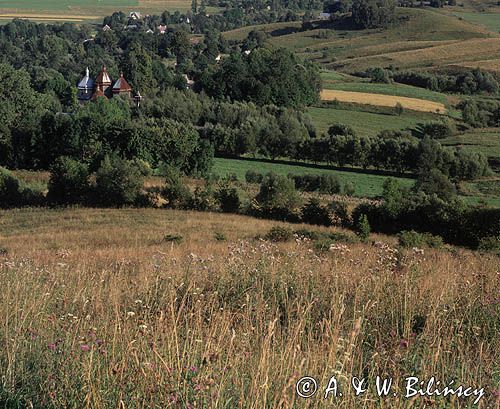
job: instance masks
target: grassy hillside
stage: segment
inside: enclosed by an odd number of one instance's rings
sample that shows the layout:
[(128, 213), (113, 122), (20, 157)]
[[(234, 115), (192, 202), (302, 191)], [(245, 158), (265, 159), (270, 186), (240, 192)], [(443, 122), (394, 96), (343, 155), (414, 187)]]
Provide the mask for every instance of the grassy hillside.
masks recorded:
[(332, 107), (312, 107), (307, 110), (320, 133), (325, 132), (332, 123), (344, 123), (354, 128), (359, 134), (364, 135), (373, 136), (383, 130), (390, 130), (415, 129), (419, 123), (429, 121), (436, 118), (436, 115), (414, 112), (416, 111), (407, 111), (400, 115), (350, 110)]
[(472, 23), (478, 24), (483, 26), (494, 32), (500, 32), (500, 12), (457, 12), (453, 14), (457, 15), (456, 16)]
[[(457, 383), (485, 388), (484, 407), (494, 407), (497, 380), (490, 375), (498, 369), (498, 296), (500, 289), (497, 258), (460, 250), (397, 250), (392, 239), (372, 235), (379, 244), (339, 243), (319, 254), (312, 243), (301, 240), (278, 244), (254, 240), (255, 235), (264, 235), (276, 223), (228, 215), (159, 210), (34, 209), (0, 212), (0, 286), (4, 290), (0, 311), (2, 318), (0, 360), (0, 399), (6, 407), (81, 407), (83, 402), (90, 407), (230, 407), (293, 408), (305, 405), (295, 392), (295, 383), (307, 374), (326, 386), (331, 376), (336, 376), (342, 388), (345, 407), (358, 407), (360, 400), (348, 386), (352, 375), (374, 378), (386, 374), (394, 379), (396, 397), (377, 399), (372, 385), (362, 406), (400, 408), (409, 403), (399, 386), (409, 374), (428, 380), (432, 375), (444, 382), (453, 377)], [(334, 400), (324, 400), (318, 395), (308, 400), (313, 407), (332, 407)], [(184, 238), (180, 244), (163, 239), (169, 234)], [(432, 400), (447, 407), (445, 399), (437, 396)], [(468, 406), (474, 398), (459, 401)]]
[(447, 104), (447, 96), (444, 94), (417, 87), (401, 84), (394, 83), (390, 84), (371, 83), (368, 79), (366, 80), (355, 77), (343, 76), (340, 74), (335, 75), (335, 72), (329, 71), (323, 71), (321, 74), (324, 89), (349, 91), (398, 96), (426, 100), (436, 102), (443, 104)]
[(349, 72), (359, 71), (374, 66), (385, 66), (392, 65), (403, 68), (434, 68), (454, 64), (468, 64), (500, 58), (500, 36), (484, 27), (461, 20), (453, 16), (427, 9), (399, 9), (400, 23), (394, 28), (387, 30), (349, 30), (341, 23), (325, 23), (317, 29), (281, 35), (275, 35), (269, 40), (274, 45), (292, 48), (307, 58), (312, 59), (326, 66)]
[[(372, 197), (379, 196), (382, 192), (383, 183), (388, 176), (366, 173), (360, 171), (338, 170), (332, 170), (330, 167), (312, 166), (291, 163), (277, 163), (261, 161), (216, 158), (213, 172), (218, 175), (223, 177), (232, 174), (236, 175), (239, 180), (245, 180), (245, 173), (249, 170), (265, 173), (272, 172), (286, 176), (291, 173), (299, 175), (308, 174), (322, 174), (327, 173), (337, 175), (343, 186), (346, 183), (352, 183), (355, 189), (355, 195), (359, 197)], [(404, 178), (397, 178), (403, 186), (413, 186), (414, 179)]]

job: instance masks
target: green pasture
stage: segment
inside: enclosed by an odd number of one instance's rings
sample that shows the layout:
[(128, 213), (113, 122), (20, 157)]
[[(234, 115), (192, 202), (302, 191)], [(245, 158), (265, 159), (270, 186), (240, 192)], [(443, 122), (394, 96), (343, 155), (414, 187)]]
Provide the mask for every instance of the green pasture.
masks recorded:
[[(239, 180), (244, 181), (246, 172), (250, 170), (265, 174), (271, 172), (282, 175), (295, 174), (299, 175), (310, 174), (323, 174), (327, 173), (337, 175), (343, 186), (347, 182), (352, 183), (355, 188), (355, 195), (359, 197), (374, 197), (379, 196), (382, 192), (383, 184), (388, 176), (366, 173), (362, 173), (361, 171), (335, 170), (325, 166), (320, 167), (310, 166), (306, 164), (282, 163), (274, 163), (266, 161), (256, 161), (240, 159), (234, 159), (216, 158), (213, 171), (217, 175), (224, 177), (230, 175), (236, 175)], [(403, 186), (412, 186), (414, 182), (412, 178), (397, 178)]]
[(427, 122), (435, 118), (434, 114), (420, 113), (412, 111), (405, 112), (401, 115), (398, 115), (360, 111), (341, 109), (333, 107), (312, 107), (307, 110), (311, 118), (319, 133), (325, 132), (333, 123), (342, 123), (350, 126), (361, 135), (373, 136), (384, 130), (394, 130), (415, 129), (419, 123)]

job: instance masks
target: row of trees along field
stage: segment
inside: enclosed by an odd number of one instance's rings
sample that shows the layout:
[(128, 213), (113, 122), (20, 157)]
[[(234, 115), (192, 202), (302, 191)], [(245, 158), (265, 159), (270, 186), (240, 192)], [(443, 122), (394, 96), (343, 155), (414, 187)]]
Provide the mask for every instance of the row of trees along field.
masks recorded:
[[(68, 157), (60, 157), (53, 163), (47, 196), (21, 182), (5, 169), (0, 168), (0, 200), (4, 207), (52, 204), (62, 205), (73, 204), (97, 206), (164, 206), (170, 208), (240, 213), (258, 217), (328, 226), (337, 225), (355, 230), (362, 239), (367, 239), (371, 230), (388, 233), (396, 233), (409, 230), (436, 235), (432, 240), (433, 244), (440, 243), (443, 238), (446, 242), (489, 250), (499, 250), (500, 209), (466, 206), (457, 196), (453, 186), (446, 177), (435, 169), (421, 176), (411, 190), (403, 187), (394, 179), (387, 179), (384, 185), (383, 201), (379, 203), (362, 203), (349, 212), (346, 203), (337, 201), (326, 202), (319, 198), (311, 197), (306, 201), (296, 190), (293, 178), (271, 174), (262, 176), (258, 193), (251, 196), (236, 182), (227, 179), (216, 182), (209, 178), (193, 191), (184, 183), (178, 170), (172, 167), (165, 168), (166, 177), (163, 186), (144, 188), (144, 178), (152, 172), (145, 162), (124, 160), (115, 155), (105, 156), (94, 173), (87, 164)], [(429, 238), (415, 233), (412, 237), (419, 240)], [(329, 188), (334, 187), (330, 179)]]

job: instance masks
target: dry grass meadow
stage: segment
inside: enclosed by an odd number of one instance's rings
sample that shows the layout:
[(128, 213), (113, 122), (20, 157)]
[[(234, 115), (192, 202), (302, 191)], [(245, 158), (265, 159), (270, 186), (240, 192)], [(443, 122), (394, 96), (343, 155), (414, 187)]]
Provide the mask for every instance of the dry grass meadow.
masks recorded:
[(446, 113), (446, 107), (441, 103), (414, 98), (369, 93), (334, 90), (325, 89), (321, 91), (321, 99), (324, 101), (332, 101), (336, 100), (342, 102), (346, 102), (360, 104), (366, 104), (378, 106), (394, 107), (399, 103), (406, 109), (424, 112), (434, 112)]
[[(100, 210), (90, 209), (25, 209), (0, 212), (0, 285), (3, 294), (0, 309), (0, 406), (42, 408), (279, 408), (334, 407), (350, 408), (473, 407), (471, 398), (420, 397), (411, 399), (399, 397), (376, 398), (372, 387), (376, 375), (394, 377), (394, 393), (403, 394), (401, 378), (410, 375), (484, 387), (487, 395), (480, 401), (479, 408), (498, 408), (499, 371), (500, 287), (499, 258), (458, 249), (430, 250), (400, 250), (392, 238), (372, 236), (376, 244), (336, 244), (327, 252), (317, 252), (305, 238), (278, 244), (256, 239), (276, 223), (238, 216), (149, 209)], [(315, 377), (322, 389), (331, 375), (337, 378), (344, 396), (324, 401), (320, 392), (311, 399), (298, 398), (294, 383), (305, 374)], [(356, 399), (346, 383), (352, 375), (372, 380), (369, 391)], [(183, 237), (182, 241), (165, 240), (166, 235)]]

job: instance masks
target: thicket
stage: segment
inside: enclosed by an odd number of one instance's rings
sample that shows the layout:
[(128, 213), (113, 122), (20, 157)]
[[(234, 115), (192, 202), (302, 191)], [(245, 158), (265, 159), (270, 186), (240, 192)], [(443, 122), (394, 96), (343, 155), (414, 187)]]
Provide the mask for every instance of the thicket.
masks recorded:
[(461, 110), (463, 120), (468, 124), (474, 127), (496, 127), (500, 126), (500, 101), (494, 100), (469, 99), (462, 102), (459, 106)]
[(21, 181), (9, 171), (1, 166), (0, 168), (0, 208), (7, 208), (23, 206), (35, 206), (44, 203), (44, 197), (42, 192), (27, 185)]
[(355, 225), (365, 215), (373, 231), (394, 234), (403, 231), (413, 231), (421, 233), (429, 233), (433, 235), (442, 237), (445, 242), (476, 248), (488, 237), (497, 237), (500, 232), (500, 209), (480, 206), (469, 206), (455, 196), (447, 200), (435, 194), (428, 194), (421, 190), (409, 190), (400, 186), (394, 179), (385, 185), (382, 204), (365, 203), (358, 205), (353, 211), (352, 215)]
[(472, 70), (458, 73), (438, 74), (422, 72), (408, 71), (388, 71), (386, 75), (396, 82), (428, 89), (433, 91), (458, 93), (471, 95), (484, 93), (489, 94), (497, 94), (500, 88), (497, 80), (491, 73), (483, 71), (479, 69)]
[[(469, 206), (456, 197), (455, 190), (446, 191), (446, 185), (453, 187), (443, 174), (422, 177), (412, 189), (402, 188), (395, 179), (386, 179), (381, 203), (369, 202), (359, 204), (350, 215), (345, 203), (335, 201), (328, 203), (313, 197), (304, 202), (295, 189), (294, 182), (288, 177), (269, 174), (264, 177), (257, 195), (250, 201), (243, 197), (237, 186), (229, 180), (220, 181), (216, 190), (208, 180), (203, 187), (198, 187), (194, 193), (185, 185), (180, 174), (174, 167), (167, 176), (163, 188), (145, 188), (142, 181), (148, 170), (143, 164), (113, 156), (105, 158), (95, 173), (87, 175), (85, 166), (63, 157), (52, 170), (49, 197), (59, 197), (58, 204), (75, 204), (74, 195), (68, 195), (69, 191), (87, 192), (87, 197), (81, 197), (81, 204), (105, 206), (152, 206), (151, 196), (162, 195), (164, 206), (205, 211), (219, 211), (245, 214), (270, 219), (329, 226), (335, 225), (353, 229), (362, 240), (367, 240), (370, 231), (394, 234), (404, 231), (412, 231), (440, 236), (449, 243), (484, 249), (493, 248), (500, 233), (500, 209), (478, 206)], [(25, 186), (9, 172), (0, 169), (0, 207), (10, 207), (28, 205), (41, 205), (46, 203), (42, 194), (34, 192)], [(400, 239), (409, 245), (425, 238), (426, 245), (439, 246), (439, 239), (407, 233), (403, 233)], [(74, 183), (81, 179), (81, 188)], [(63, 203), (64, 197), (68, 198), (69, 202)]]
[(456, 180), (468, 180), (491, 174), (487, 159), (484, 155), (441, 146), (438, 142), (427, 136), (421, 139), (406, 136), (387, 138), (384, 133), (375, 137), (332, 135), (307, 140), (302, 143), (296, 159), (306, 160), (326, 163), (343, 167), (347, 165), (365, 168), (371, 167), (401, 172), (423, 173), (435, 168), (450, 178)]

